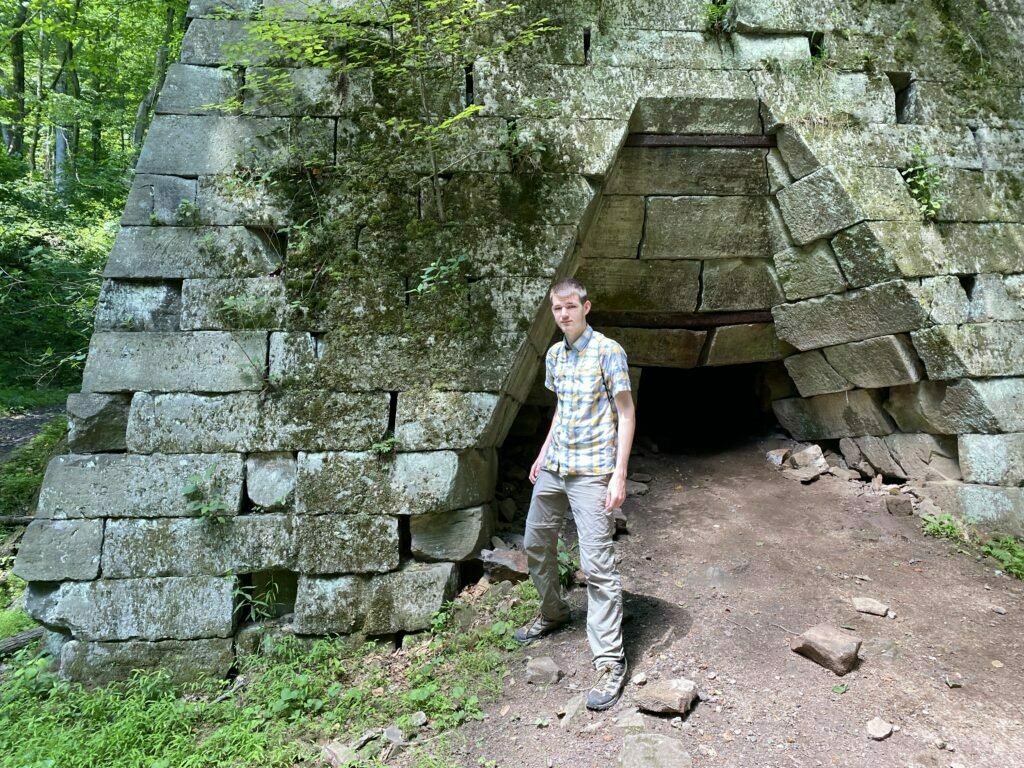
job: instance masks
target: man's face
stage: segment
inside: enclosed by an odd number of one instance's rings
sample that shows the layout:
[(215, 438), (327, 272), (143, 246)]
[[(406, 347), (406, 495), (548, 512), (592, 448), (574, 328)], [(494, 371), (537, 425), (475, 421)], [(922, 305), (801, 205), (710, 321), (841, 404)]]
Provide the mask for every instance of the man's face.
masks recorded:
[(577, 293), (573, 292), (569, 294), (551, 296), (553, 316), (556, 322), (561, 330), (570, 341), (575, 341), (586, 329), (586, 317), (591, 308), (591, 303), (587, 301), (581, 302)]

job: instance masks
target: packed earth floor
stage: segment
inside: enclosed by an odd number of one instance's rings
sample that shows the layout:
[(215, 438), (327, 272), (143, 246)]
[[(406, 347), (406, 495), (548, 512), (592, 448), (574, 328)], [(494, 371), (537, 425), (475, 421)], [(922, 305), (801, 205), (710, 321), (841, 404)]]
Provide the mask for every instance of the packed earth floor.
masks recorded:
[[(893, 517), (868, 484), (826, 476), (807, 486), (788, 478), (765, 461), (765, 451), (787, 444), (780, 438), (763, 438), (717, 452), (698, 455), (640, 454), (631, 460), (630, 472), (650, 474), (649, 493), (626, 500), (629, 532), (617, 540), (625, 597), (625, 633), (631, 677), (620, 703), (605, 713), (561, 713), (593, 683), (585, 631), (585, 589), (573, 589), (574, 625), (528, 647), (514, 660), (501, 697), (487, 705), (487, 719), (461, 729), (456, 757), (465, 766), (606, 768), (616, 765), (627, 733), (652, 732), (680, 739), (696, 766), (776, 767), (811, 766), (969, 768), (1024, 766), (1024, 607), (1021, 583), (956, 550), (955, 544), (923, 535), (918, 517)], [(789, 650), (793, 635), (821, 623), (851, 629), (864, 639), (857, 669), (841, 678)], [(684, 719), (638, 714), (636, 676), (649, 680), (683, 677), (698, 682), (702, 698)], [(524, 682), (529, 657), (550, 656), (566, 674), (559, 683), (544, 687)], [(856, 613), (850, 600), (861, 595), (888, 603), (895, 619)], [(877, 716), (899, 727), (885, 741), (870, 740), (864, 726)]]

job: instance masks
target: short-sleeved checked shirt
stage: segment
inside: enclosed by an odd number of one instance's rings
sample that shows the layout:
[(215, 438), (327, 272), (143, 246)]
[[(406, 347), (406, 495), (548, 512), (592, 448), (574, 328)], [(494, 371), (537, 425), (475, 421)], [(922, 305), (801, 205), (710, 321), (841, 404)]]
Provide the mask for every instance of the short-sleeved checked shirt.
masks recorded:
[(558, 400), (557, 418), (543, 467), (561, 475), (605, 475), (614, 472), (617, 443), (617, 413), (613, 399), (618, 393), (631, 390), (626, 353), (618, 343), (595, 331), (589, 325), (573, 346), (565, 338), (551, 347), (546, 356), (546, 387), (556, 393)]

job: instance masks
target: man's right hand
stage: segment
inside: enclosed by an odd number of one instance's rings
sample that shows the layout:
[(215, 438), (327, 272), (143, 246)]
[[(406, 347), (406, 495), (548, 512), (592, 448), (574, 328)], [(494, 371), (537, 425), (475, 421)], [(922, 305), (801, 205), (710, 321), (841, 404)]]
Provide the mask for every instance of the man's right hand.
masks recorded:
[(536, 483), (544, 462), (544, 456), (542, 453), (536, 460), (532, 466), (530, 471), (529, 478), (532, 484)]

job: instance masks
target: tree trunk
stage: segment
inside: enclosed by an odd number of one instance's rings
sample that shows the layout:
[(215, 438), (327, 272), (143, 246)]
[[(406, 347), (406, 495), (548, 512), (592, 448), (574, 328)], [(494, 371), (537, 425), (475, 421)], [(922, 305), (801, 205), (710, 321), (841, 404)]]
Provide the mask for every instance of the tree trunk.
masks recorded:
[(8, 145), (8, 154), (20, 156), (24, 153), (24, 141), (26, 117), (25, 110), (25, 91), (26, 87), (25, 68), (24, 27), (27, 22), (27, 3), (18, 2), (14, 22), (14, 30), (11, 36), (12, 85), (12, 93), (15, 109), (14, 119)]
[(44, 16), (41, 9), (38, 42), (38, 57), (35, 87), (36, 102), (33, 112), (33, 129), (29, 161), (30, 168), (34, 173), (37, 168), (37, 153), (41, 132), (41, 113), (43, 90), (44, 63), (49, 56), (49, 43), (44, 31)]
[(175, 7), (170, 6), (166, 9), (165, 24), (161, 44), (156, 54), (154, 68), (154, 75), (151, 87), (140, 103), (138, 108), (132, 137), (132, 141), (136, 154), (140, 151), (142, 143), (149, 125), (151, 112), (162, 88), (168, 67), (169, 45), (174, 29), (176, 11)]

